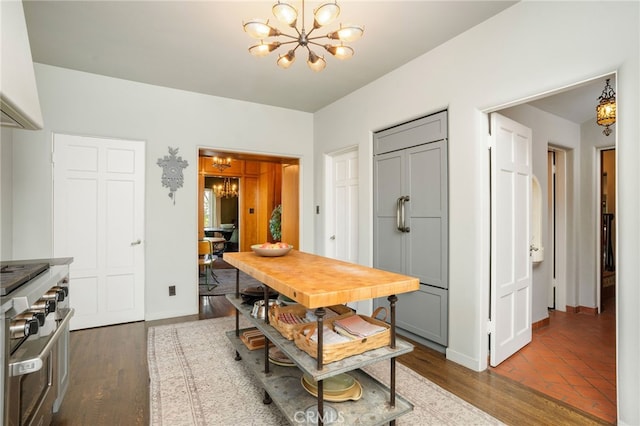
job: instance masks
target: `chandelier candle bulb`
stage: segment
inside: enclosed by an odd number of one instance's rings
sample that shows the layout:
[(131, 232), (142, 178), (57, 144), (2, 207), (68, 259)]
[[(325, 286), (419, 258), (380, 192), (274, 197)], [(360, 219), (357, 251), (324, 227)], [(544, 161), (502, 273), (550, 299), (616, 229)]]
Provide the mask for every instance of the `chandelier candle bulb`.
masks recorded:
[[(305, 25), (305, 1), (301, 1), (302, 18), (300, 22), (300, 28), (297, 27), (298, 22), (298, 10), (287, 2), (278, 0), (272, 7), (272, 12), (279, 22), (294, 29), (296, 34), (286, 34), (269, 24), (269, 20), (261, 19), (253, 19), (243, 23), (243, 29), (250, 37), (260, 40), (260, 43), (250, 47), (249, 52), (254, 56), (259, 57), (266, 56), (271, 52), (286, 44), (293, 44), (286, 54), (279, 54), (276, 62), (279, 67), (286, 69), (290, 67), (295, 60), (295, 52), (300, 46), (308, 51), (307, 65), (314, 71), (319, 72), (327, 66), (324, 57), (317, 54), (311, 49), (312, 45), (323, 48), (336, 58), (341, 60), (350, 59), (354, 54), (354, 50), (343, 43), (357, 40), (363, 36), (364, 26), (339, 24), (339, 29), (322, 35), (311, 35), (315, 31), (324, 26), (333, 23), (340, 15), (340, 8), (336, 1), (325, 2), (313, 11), (313, 27), (307, 32)], [(340, 40), (340, 45), (323, 44), (315, 40), (323, 39)], [(264, 39), (281, 36), (285, 37), (285, 41), (269, 41)]]

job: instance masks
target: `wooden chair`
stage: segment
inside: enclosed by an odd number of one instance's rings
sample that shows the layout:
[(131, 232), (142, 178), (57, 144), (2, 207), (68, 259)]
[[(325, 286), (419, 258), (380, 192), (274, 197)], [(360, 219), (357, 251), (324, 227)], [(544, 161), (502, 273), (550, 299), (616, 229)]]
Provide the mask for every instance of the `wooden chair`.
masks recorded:
[(212, 253), (217, 256), (222, 257), (224, 252), (226, 248), (227, 241), (224, 237), (222, 233), (218, 232), (214, 232), (213, 237), (207, 238), (212, 244)]
[[(217, 286), (219, 282), (213, 271), (212, 265), (216, 258), (213, 252), (213, 245), (211, 241), (207, 240), (198, 240), (198, 255), (199, 275), (200, 277), (201, 271), (205, 276), (205, 282), (209, 291), (213, 288)], [(209, 274), (211, 277), (217, 284), (209, 283)]]

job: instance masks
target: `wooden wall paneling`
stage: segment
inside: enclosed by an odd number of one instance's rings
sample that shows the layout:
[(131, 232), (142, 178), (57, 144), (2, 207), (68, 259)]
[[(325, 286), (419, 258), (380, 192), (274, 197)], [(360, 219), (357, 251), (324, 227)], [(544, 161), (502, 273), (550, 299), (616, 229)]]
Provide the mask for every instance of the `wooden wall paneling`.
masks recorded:
[(260, 242), (273, 241), (270, 233), (268, 223), (270, 217), (271, 211), (270, 207), (273, 202), (273, 192), (272, 188), (273, 182), (273, 164), (269, 163), (260, 163), (259, 186), (259, 208), (257, 220), (258, 220), (258, 238)]
[(264, 162), (260, 164), (260, 183), (259, 198), (260, 208), (258, 216), (258, 223), (259, 237), (261, 242), (273, 241), (269, 226), (271, 215), (274, 209), (281, 201), (281, 166), (276, 163)]
[(282, 198), (282, 241), (290, 244), (299, 249), (299, 165), (285, 165), (281, 167), (282, 173), (282, 188), (281, 192)]
[(260, 242), (258, 238), (258, 223), (257, 219), (259, 187), (258, 184), (258, 177), (246, 176), (240, 180), (240, 191), (241, 196), (239, 201), (240, 203), (239, 226), (240, 242), (240, 251), (249, 251), (252, 244), (256, 244)]
[(202, 239), (204, 236), (204, 187), (205, 177), (204, 173), (200, 170), (198, 174), (198, 239)]
[(257, 161), (247, 161), (249, 160), (245, 161), (245, 174), (248, 175), (258, 176), (260, 173), (261, 162)]

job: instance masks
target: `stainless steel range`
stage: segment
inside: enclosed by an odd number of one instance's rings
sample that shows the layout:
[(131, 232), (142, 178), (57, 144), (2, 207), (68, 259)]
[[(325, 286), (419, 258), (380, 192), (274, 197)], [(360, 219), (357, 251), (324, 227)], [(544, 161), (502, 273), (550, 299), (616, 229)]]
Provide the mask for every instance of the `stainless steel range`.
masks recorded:
[(68, 385), (69, 375), (69, 321), (73, 315), (73, 309), (69, 309), (69, 266), (71, 258), (0, 262), (0, 310), (2, 322), (1, 330), (4, 346), (1, 375), (3, 386), (3, 402), (0, 413), (4, 425), (50, 425), (54, 413), (59, 409)]

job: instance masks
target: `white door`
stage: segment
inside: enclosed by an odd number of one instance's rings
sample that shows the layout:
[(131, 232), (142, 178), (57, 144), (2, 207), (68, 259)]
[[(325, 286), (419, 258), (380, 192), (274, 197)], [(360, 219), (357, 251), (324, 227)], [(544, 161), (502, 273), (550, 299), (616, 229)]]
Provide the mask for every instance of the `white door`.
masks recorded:
[(531, 341), (531, 306), (532, 264), (530, 259), (531, 215), (532, 131), (520, 124), (493, 112), (491, 116), (491, 291), (491, 350), (490, 365), (496, 366)]
[(327, 227), (329, 238), (327, 245), (327, 256), (354, 263), (358, 261), (358, 195), (359, 191), (358, 172), (358, 150), (352, 150), (331, 157), (329, 166), (330, 184), (329, 190), (331, 194), (328, 206), (328, 223)]
[(54, 134), (53, 148), (54, 152), (53, 200), (54, 210), (54, 257), (74, 257), (70, 270), (70, 305), (76, 310), (70, 324), (72, 330), (140, 320), (144, 320), (144, 167), (145, 142), (58, 134)]

